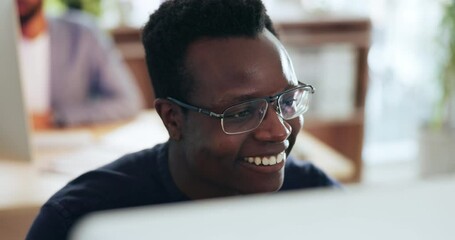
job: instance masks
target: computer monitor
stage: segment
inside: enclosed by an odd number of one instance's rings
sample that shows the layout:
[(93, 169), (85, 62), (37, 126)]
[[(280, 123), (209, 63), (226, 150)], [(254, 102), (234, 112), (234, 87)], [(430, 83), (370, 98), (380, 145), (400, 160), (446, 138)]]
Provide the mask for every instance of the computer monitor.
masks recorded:
[(455, 176), (444, 179), (433, 179), (429, 181), (396, 184), (392, 186), (372, 187), (365, 188), (358, 186), (342, 190), (321, 190), (299, 191), (266, 195), (259, 195), (184, 203), (106, 211), (89, 215), (76, 225), (70, 239), (75, 240), (127, 239), (220, 240), (249, 240), (253, 239), (268, 240), (287, 239), (285, 240), (318, 239), (380, 240), (389, 239), (453, 239), (455, 235)]
[(32, 150), (29, 135), (29, 127), (28, 118), (26, 113), (24, 97), (21, 84), (22, 83), (19, 68), (17, 42), (19, 38), (19, 25), (16, 6), (14, 0), (1, 0), (0, 3), (0, 93), (0, 159), (30, 161), (32, 158)]

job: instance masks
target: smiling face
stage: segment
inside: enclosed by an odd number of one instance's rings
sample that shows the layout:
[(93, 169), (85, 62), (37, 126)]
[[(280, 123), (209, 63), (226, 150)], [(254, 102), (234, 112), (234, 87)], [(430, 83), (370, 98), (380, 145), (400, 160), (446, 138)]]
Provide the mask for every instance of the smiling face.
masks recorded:
[[(221, 127), (220, 119), (189, 110), (183, 117), (179, 141), (171, 142), (170, 163), (171, 172), (179, 187), (192, 198), (201, 198), (276, 191), (281, 187), (284, 175), (284, 162), (279, 159), (288, 155), (302, 126), (303, 118), (299, 117), (284, 122), (278, 115), (270, 104), (265, 117), (257, 129), (246, 133), (231, 135), (224, 133)], [(298, 84), (286, 53), (271, 35), (267, 32), (261, 34), (256, 38), (201, 39), (191, 44), (187, 52), (186, 65), (194, 81), (188, 103), (221, 114), (226, 108), (244, 101), (274, 95), (293, 87)]]

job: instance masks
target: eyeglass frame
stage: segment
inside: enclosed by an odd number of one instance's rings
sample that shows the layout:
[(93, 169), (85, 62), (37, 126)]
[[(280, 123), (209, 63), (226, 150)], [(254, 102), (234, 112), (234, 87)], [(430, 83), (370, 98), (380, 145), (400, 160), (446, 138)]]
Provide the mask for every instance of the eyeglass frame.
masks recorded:
[[(298, 82), (299, 84), (292, 88), (286, 90), (275, 95), (271, 96), (264, 97), (251, 99), (228, 107), (221, 113), (216, 113), (206, 109), (191, 105), (171, 97), (166, 97), (166, 99), (184, 108), (212, 117), (217, 118), (221, 120), (221, 125), (223, 132), (229, 135), (233, 135), (240, 134), (252, 131), (258, 127), (263, 120), (263, 118), (257, 127), (251, 129), (246, 131), (235, 133), (229, 133), (224, 130), (223, 122), (222, 120), (225, 116), (225, 111), (230, 108), (248, 102), (262, 99), (266, 100), (267, 104), (271, 104), (272, 103), (277, 101), (282, 95), (300, 88), (304, 88), (309, 89), (310, 93), (313, 94), (315, 93), (315, 88), (311, 85), (300, 82)], [(282, 118), (281, 114), (279, 111), (279, 107), (276, 103), (277, 107), (274, 111), (278, 113), (276, 114)], [(290, 118), (289, 120), (294, 118)]]

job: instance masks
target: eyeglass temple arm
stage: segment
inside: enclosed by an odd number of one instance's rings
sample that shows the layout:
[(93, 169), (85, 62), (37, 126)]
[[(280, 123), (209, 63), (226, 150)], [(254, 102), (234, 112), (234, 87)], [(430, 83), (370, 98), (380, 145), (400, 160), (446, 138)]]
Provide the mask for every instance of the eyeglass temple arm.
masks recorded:
[(309, 88), (311, 93), (314, 94), (315, 93), (315, 89), (312, 85), (303, 83), (299, 81), (298, 83), (304, 87), (307, 88)]
[(313, 94), (315, 93), (315, 88), (311, 85), (306, 85), (305, 87), (310, 89), (310, 93)]
[(194, 111), (207, 115), (211, 117), (223, 118), (223, 114), (219, 114), (209, 111), (205, 109), (200, 108), (187, 104), (176, 99), (171, 97), (167, 97), (167, 99), (175, 103), (180, 106), (190, 110)]

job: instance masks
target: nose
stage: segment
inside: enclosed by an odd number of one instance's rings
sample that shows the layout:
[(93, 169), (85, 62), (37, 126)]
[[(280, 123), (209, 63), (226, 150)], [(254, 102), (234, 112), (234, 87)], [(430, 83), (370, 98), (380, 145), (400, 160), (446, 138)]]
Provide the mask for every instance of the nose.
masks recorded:
[(257, 129), (255, 129), (254, 134), (255, 138), (261, 141), (274, 142), (283, 142), (288, 138), (291, 133), (292, 129), (291, 125), (284, 120), (279, 116), (279, 112), (274, 104), (269, 104), (266, 115), (265, 115), (263, 120)]

